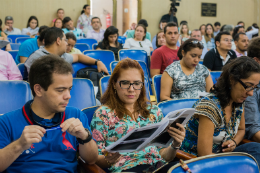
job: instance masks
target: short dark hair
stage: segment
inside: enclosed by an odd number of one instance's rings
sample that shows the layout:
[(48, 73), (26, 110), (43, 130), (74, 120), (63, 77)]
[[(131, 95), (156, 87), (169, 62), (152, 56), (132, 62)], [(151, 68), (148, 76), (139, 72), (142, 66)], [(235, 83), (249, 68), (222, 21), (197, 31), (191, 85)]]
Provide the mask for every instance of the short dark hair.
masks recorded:
[(234, 40), (235, 35), (238, 33), (238, 32), (240, 28), (244, 28), (245, 27), (238, 25), (240, 26), (237, 26), (234, 28), (232, 36)]
[(30, 16), (30, 18), (29, 18), (27, 23), (27, 27), (31, 26), (30, 25), (31, 20), (36, 20), (37, 21), (37, 25), (36, 26), (37, 28), (39, 24), (38, 20), (36, 16)]
[(180, 22), (180, 25), (188, 24), (189, 23), (185, 20), (184, 20)]
[(138, 23), (139, 24), (141, 24), (145, 26), (145, 27), (149, 27), (148, 26), (147, 20), (143, 19), (140, 19)]
[(91, 19), (91, 23), (92, 23), (94, 19), (99, 19), (100, 23), (101, 21), (99, 17), (94, 17)]
[(234, 41), (239, 41), (240, 35), (247, 35), (244, 33), (237, 33), (234, 37)]
[(247, 53), (249, 57), (253, 58), (255, 57), (259, 59), (260, 61), (260, 38), (258, 37), (251, 39), (249, 45), (247, 49)]
[(34, 61), (30, 69), (29, 75), (29, 79), (30, 87), (32, 91), (33, 96), (35, 97), (34, 85), (37, 84), (38, 84), (46, 91), (47, 91), (49, 86), (53, 83), (53, 76), (52, 78), (53, 73), (62, 74), (67, 74), (71, 73), (72, 75), (73, 71), (72, 66), (62, 58), (56, 55), (50, 54), (49, 55), (43, 56), (38, 59)]
[(164, 29), (164, 33), (165, 35), (167, 31), (167, 27), (178, 27), (176, 23), (174, 22), (168, 22)]
[(165, 20), (161, 20), (160, 23), (169, 23)]
[(215, 21), (214, 26), (221, 26), (220, 22), (216, 22)]
[(70, 17), (65, 17), (62, 21), (63, 26), (67, 23), (72, 20)]
[(41, 43), (44, 39), (45, 35), (45, 34), (47, 30), (48, 28), (49, 30), (49, 27), (45, 25), (43, 27), (42, 25), (39, 29), (38, 34), (39, 32), (39, 37), (38, 38)]
[(75, 33), (69, 32), (65, 34), (66, 38), (67, 39), (71, 39), (75, 41), (77, 41), (76, 36), (73, 34)]
[[(187, 40), (182, 44), (181, 45), (179, 49), (177, 54), (180, 60), (183, 58), (182, 54), (182, 50), (183, 50), (185, 54), (195, 48), (203, 49), (204, 47), (201, 42), (200, 43), (197, 39), (191, 38)], [(198, 41), (198, 43), (193, 43), (193, 41)]]
[[(146, 38), (146, 36), (147, 30), (145, 26), (141, 24), (138, 24), (135, 29), (136, 30), (140, 25), (144, 30), (144, 32), (145, 34), (142, 40), (145, 40)], [(135, 36), (134, 35), (134, 37), (135, 37)]]
[(244, 25), (246, 24), (242, 21), (240, 21), (236, 24), (239, 25), (241, 23), (245, 24)]
[(56, 39), (58, 38), (62, 39), (63, 37), (63, 33), (62, 29), (54, 27), (47, 29), (44, 37), (44, 42), (46, 47), (51, 45), (58, 40)]
[(219, 32), (215, 37), (215, 46), (217, 41), (220, 42), (222, 35), (230, 35), (230, 33), (228, 32)]

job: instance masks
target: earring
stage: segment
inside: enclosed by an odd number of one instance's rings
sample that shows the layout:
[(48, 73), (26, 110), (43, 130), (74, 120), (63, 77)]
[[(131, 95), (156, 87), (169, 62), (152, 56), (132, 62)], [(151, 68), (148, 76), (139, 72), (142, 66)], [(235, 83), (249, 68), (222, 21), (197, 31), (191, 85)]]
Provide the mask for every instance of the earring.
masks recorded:
[(115, 95), (117, 92), (115, 88), (115, 90)]

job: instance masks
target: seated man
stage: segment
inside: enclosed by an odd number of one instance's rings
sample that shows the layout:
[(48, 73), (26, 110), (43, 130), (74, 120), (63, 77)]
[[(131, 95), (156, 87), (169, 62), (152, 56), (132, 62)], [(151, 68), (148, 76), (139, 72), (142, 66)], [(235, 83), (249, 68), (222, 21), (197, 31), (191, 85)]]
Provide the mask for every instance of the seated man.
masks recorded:
[(82, 37), (83, 37), (83, 33), (82, 30), (77, 28), (73, 26), (73, 22), (71, 18), (69, 17), (65, 17), (62, 22), (63, 23), (63, 27), (65, 27), (61, 30), (63, 30), (65, 34), (69, 32), (73, 32), (74, 34), (77, 38), (78, 39)]
[(87, 34), (87, 38), (91, 38), (95, 39), (99, 42), (103, 40), (105, 31), (104, 29), (101, 29), (102, 23), (101, 25), (101, 21), (99, 17), (93, 17), (91, 20), (91, 25), (93, 29), (94, 30), (89, 30)]
[(98, 157), (98, 151), (97, 146), (91, 135), (87, 117), (84, 113), (77, 109), (72, 107), (66, 107), (70, 98), (70, 91), (73, 84), (72, 69), (71, 65), (61, 58), (55, 55), (46, 55), (41, 58), (36, 60), (32, 66), (29, 76), (29, 82), (35, 100), (28, 101), (22, 108), (8, 113), (0, 117), (0, 172), (62, 172), (77, 172), (77, 160), (76, 153), (79, 148), (79, 154), (83, 160), (90, 164), (94, 164)]
[(236, 54), (232, 49), (231, 51), (232, 43), (232, 36), (227, 32), (219, 32), (215, 38), (215, 42), (216, 48), (213, 48), (207, 52), (204, 58), (203, 63), (208, 69), (210, 71), (221, 71), (223, 66), (231, 60), (237, 58)]
[(154, 51), (151, 58), (151, 69), (150, 67), (151, 78), (155, 75), (162, 74), (168, 65), (175, 61), (178, 61), (179, 59), (177, 55), (179, 48), (176, 44), (179, 37), (179, 34), (177, 24), (173, 22), (168, 22), (164, 29), (164, 33), (166, 41), (166, 45), (164, 45)]
[(74, 34), (70, 32), (65, 34), (67, 41), (68, 44), (66, 49), (66, 53), (73, 54), (82, 54), (82, 52), (78, 49), (74, 47), (76, 43), (77, 40)]
[[(134, 38), (135, 32), (135, 30), (130, 30), (127, 35), (127, 38)], [(146, 27), (148, 27), (148, 24), (146, 20), (145, 19), (141, 19), (138, 23), (138, 25), (141, 24), (145, 26)], [(146, 32), (146, 39), (149, 39), (151, 42), (151, 34), (148, 32)]]
[(7, 52), (0, 49), (0, 60), (1, 58), (0, 65), (0, 80), (21, 80), (23, 79), (21, 74), (13, 59), (13, 58), (10, 53)]
[(45, 32), (43, 32), (49, 28), (48, 26), (41, 26), (39, 29), (38, 34), (39, 32), (39, 37), (37, 38), (29, 39), (25, 41), (20, 45), (18, 53), (15, 59), (16, 64), (23, 63), (27, 60), (32, 53), (39, 49), (39, 47), (44, 45), (43, 42), (45, 34)]
[(237, 56), (237, 57), (246, 56), (247, 56), (247, 50), (249, 42), (249, 40), (246, 34), (244, 33), (240, 33), (236, 34), (234, 38), (234, 42), (236, 46), (236, 49), (234, 50)]
[(13, 22), (14, 24), (13, 17), (11, 16), (6, 16), (5, 19), (5, 25), (4, 29), (3, 29), (6, 34), (9, 35), (19, 35), (21, 34), (21, 30), (17, 28), (13, 28)]
[[(246, 129), (245, 138), (255, 141), (260, 143), (260, 91), (259, 89), (254, 91), (253, 96), (248, 96), (245, 102), (245, 125)], [(253, 58), (254, 60), (260, 64), (260, 38), (258, 37), (256, 37), (251, 40), (247, 50), (248, 56), (249, 57)], [(259, 84), (258, 87), (260, 86)]]
[(191, 33), (191, 38), (194, 38), (203, 43), (203, 48), (204, 46), (201, 57), (200, 58), (201, 60), (204, 59), (205, 54), (208, 52), (206, 43), (203, 41), (203, 38), (200, 30), (198, 29), (194, 29)]
[(31, 66), (34, 61), (42, 56), (49, 54), (52, 54), (57, 55), (64, 59), (71, 64), (75, 62), (79, 62), (90, 65), (97, 65), (97, 68), (100, 73), (102, 71), (108, 74), (108, 71), (105, 65), (99, 60), (94, 59), (82, 54), (76, 54), (70, 55), (72, 54), (65, 53), (67, 44), (67, 40), (63, 31), (59, 28), (52, 27), (47, 30), (44, 39), (45, 47), (41, 47), (40, 49), (36, 51), (29, 57), (25, 63), (28, 72), (29, 74), (30, 68)]

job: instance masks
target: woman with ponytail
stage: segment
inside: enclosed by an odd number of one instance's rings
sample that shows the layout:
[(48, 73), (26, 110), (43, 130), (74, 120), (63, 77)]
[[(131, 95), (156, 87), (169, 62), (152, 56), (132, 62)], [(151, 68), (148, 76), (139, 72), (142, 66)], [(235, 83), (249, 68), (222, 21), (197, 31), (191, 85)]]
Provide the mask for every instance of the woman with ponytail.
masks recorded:
[(91, 23), (92, 15), (90, 15), (90, 9), (91, 11), (89, 4), (88, 6), (87, 4), (83, 6), (83, 11), (82, 9), (81, 14), (78, 19), (77, 24), (77, 28), (82, 30), (83, 31), (86, 36), (89, 29), (90, 31), (92, 28)]

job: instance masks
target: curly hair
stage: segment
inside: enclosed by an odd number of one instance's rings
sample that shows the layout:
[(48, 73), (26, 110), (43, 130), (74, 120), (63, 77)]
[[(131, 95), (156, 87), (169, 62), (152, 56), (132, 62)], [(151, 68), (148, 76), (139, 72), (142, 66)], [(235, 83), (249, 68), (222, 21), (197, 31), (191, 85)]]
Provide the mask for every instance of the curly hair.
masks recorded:
[[(127, 115), (131, 115), (132, 113), (128, 110), (125, 108), (124, 104), (117, 95), (114, 90), (114, 84), (118, 82), (117, 81), (120, 76), (121, 72), (124, 70), (130, 69), (131, 68), (138, 69), (142, 77), (142, 81), (144, 82), (144, 73), (140, 65), (137, 61), (128, 58), (119, 62), (116, 66), (111, 76), (109, 81), (108, 88), (104, 94), (101, 98), (101, 103), (107, 106), (112, 110), (116, 110), (115, 111), (117, 115), (120, 119)], [(134, 106), (134, 109), (135, 107), (134, 113), (138, 113), (145, 118), (148, 118), (149, 114), (149, 110), (147, 108), (149, 101), (146, 97), (146, 91), (145, 87), (142, 87), (141, 92)]]
[[(244, 56), (241, 57), (233, 60), (229, 63), (227, 64), (223, 67), (223, 71), (221, 75), (218, 79), (216, 84), (211, 88), (210, 92), (215, 94), (218, 98), (220, 102), (221, 107), (224, 108), (230, 103), (231, 97), (231, 80), (233, 80), (236, 82), (240, 79), (246, 79), (250, 77), (252, 73), (260, 73), (260, 66), (256, 61), (251, 58)], [(242, 103), (234, 103), (235, 106), (241, 106)]]
[(260, 39), (259, 37), (255, 37), (257, 38), (253, 38), (250, 42), (247, 50), (248, 55), (246, 55), (252, 58), (256, 57), (256, 58), (260, 59)]

